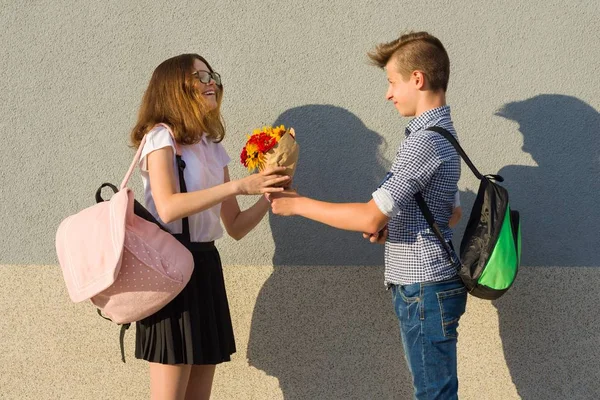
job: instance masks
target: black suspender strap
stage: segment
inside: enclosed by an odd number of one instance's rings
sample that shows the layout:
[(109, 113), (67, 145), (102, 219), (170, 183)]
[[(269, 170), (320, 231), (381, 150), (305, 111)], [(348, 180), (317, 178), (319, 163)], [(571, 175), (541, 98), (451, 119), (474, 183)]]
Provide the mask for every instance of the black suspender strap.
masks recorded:
[[(182, 159), (181, 155), (177, 154), (176, 157), (178, 172), (180, 189), (180, 193), (187, 193), (187, 189), (184, 177), (184, 170), (186, 166), (186, 162)], [(189, 227), (189, 221), (187, 216), (182, 219), (182, 233), (183, 239), (187, 241), (187, 243), (191, 243), (191, 239)]]

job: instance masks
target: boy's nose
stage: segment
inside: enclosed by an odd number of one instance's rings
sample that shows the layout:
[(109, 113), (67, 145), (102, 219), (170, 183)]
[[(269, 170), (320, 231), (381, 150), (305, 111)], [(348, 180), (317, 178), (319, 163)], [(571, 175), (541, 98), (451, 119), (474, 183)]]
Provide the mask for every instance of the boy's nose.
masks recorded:
[(393, 96), (391, 88), (389, 88), (386, 93), (385, 98), (386, 96), (386, 100), (391, 100)]

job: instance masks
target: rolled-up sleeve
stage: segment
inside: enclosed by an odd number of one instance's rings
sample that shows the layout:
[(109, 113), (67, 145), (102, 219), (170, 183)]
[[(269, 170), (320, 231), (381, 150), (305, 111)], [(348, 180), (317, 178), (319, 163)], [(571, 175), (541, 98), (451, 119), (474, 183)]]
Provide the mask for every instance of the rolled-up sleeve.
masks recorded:
[(373, 198), (380, 211), (389, 218), (393, 218), (400, 210), (396, 204), (391, 194), (385, 189), (379, 188), (372, 195)]

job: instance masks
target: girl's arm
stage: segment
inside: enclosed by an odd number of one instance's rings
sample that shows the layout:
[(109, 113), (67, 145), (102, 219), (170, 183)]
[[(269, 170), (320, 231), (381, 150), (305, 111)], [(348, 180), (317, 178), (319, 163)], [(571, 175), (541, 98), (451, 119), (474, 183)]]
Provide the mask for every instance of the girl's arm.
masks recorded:
[(185, 193), (179, 193), (176, 188), (175, 173), (173, 166), (173, 151), (171, 147), (165, 147), (147, 154), (147, 165), (153, 198), (159, 215), (162, 221), (167, 223), (198, 213), (237, 195), (259, 194), (279, 192), (284, 188), (271, 186), (289, 181), (289, 176), (276, 175), (286, 169), (282, 167), (270, 168), (258, 174), (254, 174), (240, 180), (230, 181), (207, 189)]
[[(221, 214), (221, 218), (224, 224), (226, 230), (229, 235), (236, 240), (240, 240), (253, 229), (254, 229), (271, 207), (265, 196), (261, 196), (253, 206), (244, 211), (240, 210), (236, 197), (230, 197), (222, 203)], [(225, 183), (230, 182), (229, 169), (225, 166), (224, 171)]]

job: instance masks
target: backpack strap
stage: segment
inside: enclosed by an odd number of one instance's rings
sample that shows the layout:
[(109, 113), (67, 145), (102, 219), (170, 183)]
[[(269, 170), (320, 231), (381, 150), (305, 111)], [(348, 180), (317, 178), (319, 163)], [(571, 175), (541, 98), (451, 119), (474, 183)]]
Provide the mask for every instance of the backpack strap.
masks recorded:
[[(125, 363), (124, 339), (125, 334), (128, 329), (129, 329), (131, 325), (130, 323), (126, 323), (121, 325), (120, 332), (120, 337), (119, 341), (122, 360)], [(97, 308), (97, 312), (100, 317), (104, 318), (104, 319), (112, 322), (112, 320), (104, 316), (99, 308)]]
[(414, 197), (422, 213), (431, 229), (441, 243), (450, 261), (454, 264), (454, 257), (452, 256), (452, 252), (449, 245), (443, 236), (440, 230), (421, 193), (422, 192), (416, 192)]
[[(131, 176), (140, 159), (142, 151), (146, 141), (146, 136), (145, 134), (141, 141), (136, 153), (128, 170), (120, 186), (120, 191), (126, 187)], [(158, 124), (166, 129), (167, 129), (169, 133), (173, 139), (176, 152), (176, 156), (177, 155), (181, 156), (181, 148), (175, 137), (173, 132), (169, 126), (163, 123)]]
[(120, 345), (122, 360), (125, 364), (125, 359), (124, 342), (124, 338), (126, 331), (130, 328), (131, 324), (132, 323), (127, 323), (121, 325), (119, 341)]
[(171, 127), (164, 123), (160, 123), (156, 125), (159, 125), (167, 129), (173, 140), (176, 152), (176, 156), (177, 155), (181, 156), (182, 152), (181, 151), (181, 147), (179, 143), (178, 143), (172, 130)]
[[(444, 238), (434, 218), (423, 197), (421, 192), (416, 192), (414, 197), (420, 209), (430, 228), (441, 243), (450, 261), (454, 264), (454, 258), (450, 246)], [(447, 140), (455, 149), (478, 179), (483, 179), (483, 176), (477, 169), (466, 154), (458, 142), (450, 132), (443, 128), (435, 126), (426, 128), (426, 130), (433, 131), (439, 134)]]
[(447, 130), (443, 128), (436, 126), (425, 128), (426, 130), (435, 132), (439, 134), (447, 140), (455, 149), (471, 170), (476, 177), (481, 180), (483, 176), (474, 165), (453, 135)]

